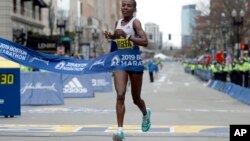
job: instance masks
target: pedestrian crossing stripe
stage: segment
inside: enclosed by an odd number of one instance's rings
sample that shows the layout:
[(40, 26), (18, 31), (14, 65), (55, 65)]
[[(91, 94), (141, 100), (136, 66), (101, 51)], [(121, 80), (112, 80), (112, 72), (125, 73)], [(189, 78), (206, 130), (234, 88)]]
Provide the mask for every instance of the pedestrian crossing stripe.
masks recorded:
[(0, 131), (13, 131), (17, 130), (15, 131), (32, 132), (63, 132), (61, 133), (66, 132), (64, 133), (69, 132), (73, 132), (77, 129), (83, 126), (75, 125), (32, 125), (28, 124), (30, 125), (21, 124), (15, 125), (13, 124), (9, 125), (11, 124), (7, 125), (0, 125)]
[[(116, 125), (103, 125), (99, 124), (87, 125), (46, 125), (26, 124), (0, 124), (0, 131), (11, 132), (52, 132), (63, 133), (84, 132), (90, 132), (88, 131), (95, 132), (99, 132), (112, 133), (118, 130)], [(201, 133), (202, 131), (206, 131), (211, 130), (209, 131), (213, 133), (214, 128), (215, 129), (223, 129), (222, 133), (226, 133), (227, 134), (229, 130), (229, 126), (221, 126), (201, 125), (152, 125), (150, 130), (146, 133), (190, 133)], [(124, 125), (124, 131), (127, 133), (141, 133), (141, 126), (139, 125)]]
[(184, 125), (180, 126), (173, 126), (173, 130), (175, 130), (172, 132), (181, 133), (197, 133), (203, 130), (204, 129), (218, 128), (222, 128), (222, 126), (211, 126), (197, 125), (187, 126), (189, 125), (185, 126), (186, 125), (182, 126)]
[[(139, 125), (124, 125), (124, 127), (123, 128), (126, 133), (139, 133), (143, 132), (141, 130), (141, 126)], [(166, 132), (166, 133), (171, 131), (170, 127), (168, 126), (163, 126), (157, 125), (159, 126), (151, 126), (151, 129), (147, 132)], [(113, 125), (113, 126), (108, 127), (107, 131), (106, 129), (105, 132), (116, 132), (118, 128), (117, 129), (117, 125)]]

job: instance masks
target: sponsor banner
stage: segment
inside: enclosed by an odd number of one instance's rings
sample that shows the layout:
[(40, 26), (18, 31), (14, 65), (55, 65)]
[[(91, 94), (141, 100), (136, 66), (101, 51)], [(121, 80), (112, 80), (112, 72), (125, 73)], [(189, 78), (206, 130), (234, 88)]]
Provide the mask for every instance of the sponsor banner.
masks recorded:
[(92, 84), (94, 91), (95, 92), (113, 92), (112, 74), (113, 73), (99, 73), (97, 74), (91, 74), (91, 78)]
[(139, 71), (143, 71), (144, 68), (139, 49), (138, 48), (132, 49), (128, 49), (118, 50), (96, 58), (91, 60), (79, 60), (74, 58), (64, 57), (46, 54), (39, 52), (34, 51), (26, 47), (22, 46), (10, 41), (0, 38), (0, 56), (23, 65), (54, 72), (72, 74), (88, 74), (99, 73), (116, 70)]
[(64, 104), (64, 98), (62, 94), (62, 85), (61, 78), (60, 74), (52, 73), (47, 73), (34, 72), (30, 73), (21, 73), (21, 88), (20, 92), (21, 96), (21, 104), (24, 105), (60, 105)]
[(93, 88), (91, 84), (91, 79), (89, 75), (72, 75), (62, 74), (62, 81), (63, 85), (62, 92), (65, 98), (90, 98), (94, 97), (94, 92)]

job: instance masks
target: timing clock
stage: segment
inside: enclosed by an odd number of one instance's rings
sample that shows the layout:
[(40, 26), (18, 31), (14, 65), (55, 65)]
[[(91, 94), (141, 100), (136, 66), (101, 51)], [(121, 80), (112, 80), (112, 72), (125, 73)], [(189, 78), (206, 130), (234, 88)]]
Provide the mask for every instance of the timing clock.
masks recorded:
[(20, 115), (20, 69), (18, 68), (0, 68), (0, 116), (10, 117), (14, 117), (16, 115)]

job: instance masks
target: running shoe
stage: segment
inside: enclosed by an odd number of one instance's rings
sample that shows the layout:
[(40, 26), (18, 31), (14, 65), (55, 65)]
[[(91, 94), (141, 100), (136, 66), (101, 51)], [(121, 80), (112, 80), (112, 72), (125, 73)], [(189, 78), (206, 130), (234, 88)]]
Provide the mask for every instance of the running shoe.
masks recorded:
[(125, 139), (124, 132), (123, 131), (119, 131), (113, 135), (113, 141), (124, 141)]
[(146, 132), (150, 129), (151, 125), (150, 116), (151, 118), (151, 110), (149, 109), (147, 109), (147, 114), (146, 115), (142, 117), (142, 121), (141, 130), (144, 132)]

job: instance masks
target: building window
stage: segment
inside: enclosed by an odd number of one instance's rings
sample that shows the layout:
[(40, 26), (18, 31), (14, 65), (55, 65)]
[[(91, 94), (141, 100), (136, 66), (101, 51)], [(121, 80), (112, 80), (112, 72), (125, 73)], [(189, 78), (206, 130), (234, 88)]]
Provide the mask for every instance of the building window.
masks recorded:
[(24, 15), (25, 13), (25, 7), (24, 0), (21, 0), (21, 15)]
[(83, 10), (83, 4), (84, 3), (80, 2), (80, 18), (82, 16)]
[(16, 0), (13, 0), (13, 12), (16, 13), (17, 11), (17, 5), (16, 7), (17, 3)]
[(32, 8), (32, 18), (35, 19), (36, 19), (36, 7), (33, 3)]
[(40, 7), (39, 8), (39, 21), (42, 21), (42, 11)]

